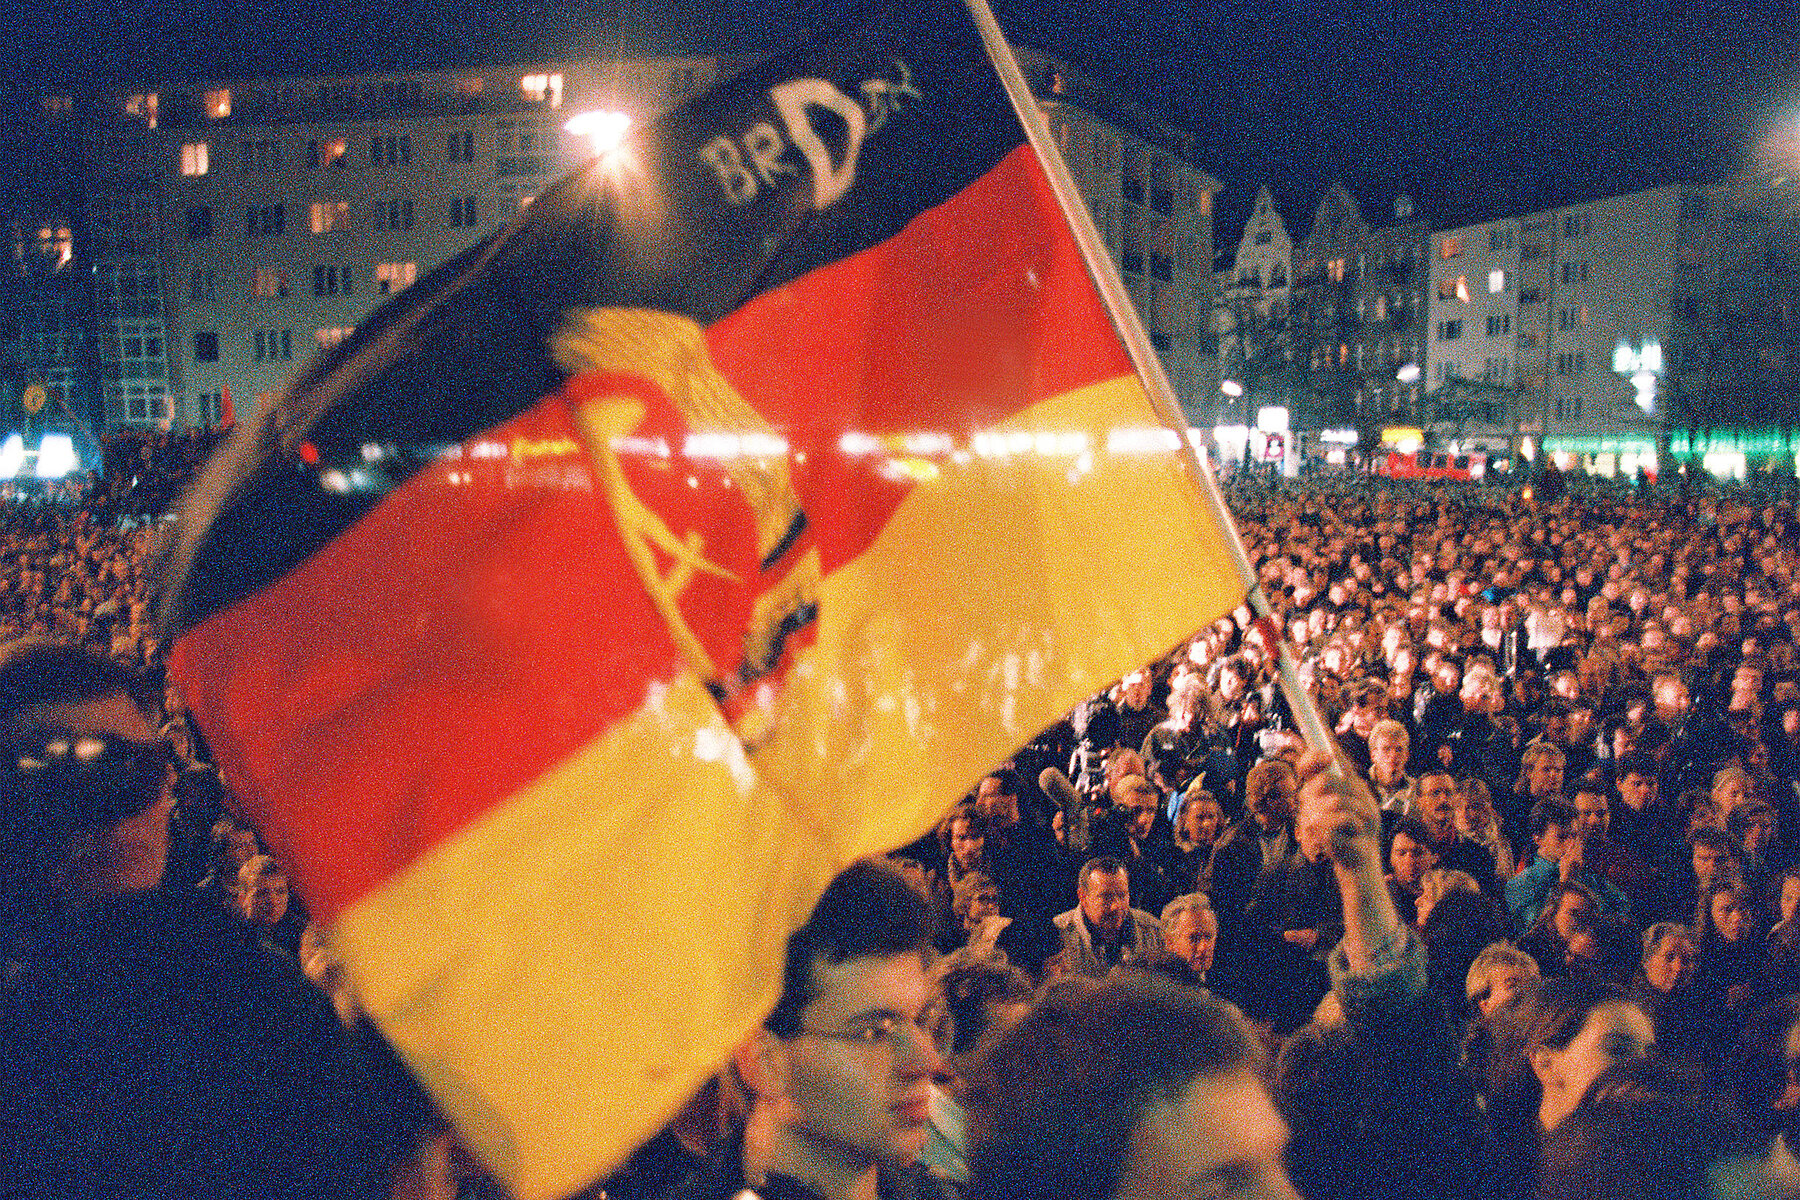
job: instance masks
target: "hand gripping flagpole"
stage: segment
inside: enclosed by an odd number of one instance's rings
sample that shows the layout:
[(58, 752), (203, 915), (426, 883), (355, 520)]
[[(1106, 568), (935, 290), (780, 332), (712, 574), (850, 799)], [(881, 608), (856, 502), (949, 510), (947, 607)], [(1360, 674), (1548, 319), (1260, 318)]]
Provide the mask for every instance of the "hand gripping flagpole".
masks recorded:
[(1232, 561), (1257, 624), (1277, 656), (1279, 682), (1307, 744), (1332, 756), (1334, 772), (1340, 756), (1314, 701), (1300, 681), (1292, 651), (1255, 574), (1208, 462), (1195, 452), (1187, 437), (1187, 424), (1160, 361), (1115, 269), (1112, 261), (1014, 55), (986, 0), (963, 0), (993, 65), (1047, 177), (1089, 272), (1158, 418), (1176, 435), (1182, 461), (1216, 523), (1224, 531)]

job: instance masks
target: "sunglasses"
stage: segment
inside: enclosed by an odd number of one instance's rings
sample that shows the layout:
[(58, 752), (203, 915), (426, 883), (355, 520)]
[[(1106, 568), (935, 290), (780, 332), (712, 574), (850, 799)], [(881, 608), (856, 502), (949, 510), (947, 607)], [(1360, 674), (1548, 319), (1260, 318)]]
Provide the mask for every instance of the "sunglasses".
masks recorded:
[(0, 783), (9, 793), (15, 822), (45, 832), (67, 832), (86, 827), (112, 824), (137, 815), (162, 795), (175, 755), (168, 740), (138, 741), (107, 733), (77, 732), (66, 728), (29, 728), (6, 740), (0, 750)]

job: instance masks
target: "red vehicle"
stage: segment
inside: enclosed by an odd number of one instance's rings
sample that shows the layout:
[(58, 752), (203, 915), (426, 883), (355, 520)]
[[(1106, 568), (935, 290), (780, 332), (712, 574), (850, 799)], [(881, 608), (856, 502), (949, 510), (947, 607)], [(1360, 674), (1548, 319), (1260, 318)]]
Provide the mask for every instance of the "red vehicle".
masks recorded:
[(1422, 450), (1414, 452), (1389, 451), (1377, 465), (1377, 474), (1399, 478), (1443, 479), (1469, 481), (1474, 478), (1469, 455), (1450, 455)]

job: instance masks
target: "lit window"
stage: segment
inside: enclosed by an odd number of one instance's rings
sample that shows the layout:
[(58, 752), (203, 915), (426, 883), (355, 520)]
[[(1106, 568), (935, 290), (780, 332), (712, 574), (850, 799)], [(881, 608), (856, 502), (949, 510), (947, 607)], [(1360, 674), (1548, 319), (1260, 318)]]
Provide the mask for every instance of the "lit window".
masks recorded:
[(1345, 259), (1334, 259), (1329, 261), (1327, 269), (1329, 277), (1332, 282), (1343, 282), (1345, 277)]
[(417, 262), (388, 262), (377, 264), (376, 277), (379, 293), (390, 294), (398, 292), (411, 285), (416, 280)]
[(206, 91), (203, 98), (203, 109), (207, 118), (216, 120), (229, 117), (232, 111), (231, 92), (227, 87)]
[(72, 112), (73, 103), (71, 95), (53, 95), (43, 97), (40, 102), (42, 111), (48, 114), (67, 113)]
[(310, 211), (311, 215), (310, 224), (311, 231), (316, 234), (331, 232), (340, 232), (348, 229), (349, 222), (348, 218), (349, 208), (348, 203), (344, 201), (313, 202)]
[(485, 80), (479, 76), (458, 78), (454, 84), (454, 90), (457, 95), (465, 99), (473, 99), (482, 95), (485, 88)]
[(559, 108), (562, 102), (563, 76), (559, 73), (526, 74), (520, 80), (520, 90), (525, 98), (533, 102), (545, 103), (552, 108)]
[(253, 273), (252, 288), (252, 298), (274, 298), (285, 297), (290, 294), (290, 277), (287, 270), (276, 268), (256, 268)]
[(124, 113), (142, 119), (151, 130), (157, 127), (158, 104), (159, 98), (157, 93), (133, 94), (124, 103)]
[(180, 169), (183, 176), (203, 176), (209, 172), (209, 144), (205, 142), (184, 143), (181, 148)]
[(309, 166), (313, 168), (335, 167), (341, 169), (346, 165), (347, 139), (341, 138), (311, 140), (308, 145), (308, 156)]
[(1497, 294), (1506, 290), (1506, 274), (1504, 270), (1494, 270), (1489, 272), (1488, 281), (1488, 294)]
[(352, 327), (333, 327), (317, 329), (315, 335), (318, 344), (321, 349), (330, 349), (342, 343), (353, 331)]
[(1448, 260), (1461, 254), (1460, 238), (1449, 236), (1441, 238), (1439, 253), (1441, 259)]
[(1471, 292), (1467, 276), (1461, 274), (1456, 281), (1454, 291), (1455, 298), (1467, 304), (1471, 300)]

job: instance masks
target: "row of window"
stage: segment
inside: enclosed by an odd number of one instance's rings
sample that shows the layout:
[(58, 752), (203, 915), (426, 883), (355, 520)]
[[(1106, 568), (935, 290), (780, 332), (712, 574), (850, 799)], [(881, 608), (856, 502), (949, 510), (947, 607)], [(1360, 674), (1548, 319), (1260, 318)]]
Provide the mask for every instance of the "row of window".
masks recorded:
[[(367, 210), (367, 227), (378, 232), (392, 232), (413, 229), (417, 218), (414, 201), (410, 198), (391, 198), (374, 201)], [(315, 234), (350, 232), (357, 227), (348, 201), (315, 201), (307, 205), (308, 229)], [(287, 206), (283, 204), (245, 206), (244, 212), (244, 237), (284, 236), (287, 226)], [(479, 224), (481, 206), (476, 195), (448, 197), (445, 208), (446, 222), (453, 227), (474, 227)], [(216, 227), (214, 210), (209, 206), (188, 207), (184, 215), (184, 229), (187, 240), (202, 240), (212, 237)]]
[[(294, 331), (287, 328), (256, 328), (251, 331), (249, 342), (252, 360), (258, 363), (291, 361), (296, 341)], [(220, 338), (217, 330), (195, 330), (192, 335), (192, 355), (195, 362), (214, 363), (220, 361)], [(337, 346), (353, 332), (352, 326), (318, 328), (314, 333), (314, 341), (321, 350)]]
[[(355, 274), (349, 266), (323, 264), (312, 267), (312, 293), (316, 298), (356, 294)], [(292, 278), (289, 269), (276, 267), (253, 267), (249, 276), (249, 296), (253, 299), (285, 298), (293, 294)], [(377, 262), (374, 271), (375, 290), (382, 295), (395, 293), (412, 284), (417, 277), (417, 262)], [(217, 273), (210, 268), (195, 268), (189, 277), (189, 299), (203, 302), (217, 300)]]
[[(1588, 212), (1579, 211), (1564, 215), (1562, 236), (1567, 239), (1583, 236), (1592, 230)], [(1489, 230), (1488, 253), (1497, 253), (1512, 250), (1514, 233), (1509, 226)], [(1439, 238), (1438, 257), (1446, 261), (1460, 256), (1464, 249), (1462, 236), (1445, 234)]]
[[(375, 135), (368, 138), (366, 159), (351, 154), (351, 142), (346, 136), (308, 139), (303, 158), (308, 169), (342, 169), (361, 164), (372, 168), (410, 165), (415, 161), (411, 135)], [(238, 145), (237, 165), (241, 173), (269, 173), (281, 170), (285, 163), (280, 142), (272, 138), (243, 140)], [(180, 144), (177, 165), (182, 176), (195, 177), (210, 175), (218, 166), (219, 152), (230, 152), (208, 140)], [(473, 130), (453, 130), (437, 135), (434, 142), (438, 162), (449, 164), (472, 164), (475, 160), (475, 143)], [(535, 140), (542, 143), (544, 134), (537, 130)]]

